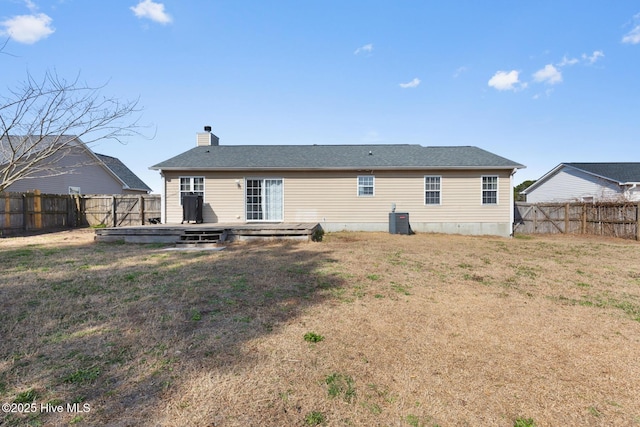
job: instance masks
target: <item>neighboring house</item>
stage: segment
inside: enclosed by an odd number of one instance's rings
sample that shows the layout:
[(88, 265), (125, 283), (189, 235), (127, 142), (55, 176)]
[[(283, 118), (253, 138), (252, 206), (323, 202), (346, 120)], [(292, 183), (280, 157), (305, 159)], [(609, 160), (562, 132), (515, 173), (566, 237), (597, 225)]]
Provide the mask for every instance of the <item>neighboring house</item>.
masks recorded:
[(526, 197), (526, 201), (530, 203), (549, 202), (576, 202), (618, 201), (623, 200), (640, 201), (640, 163), (561, 163), (522, 192)]
[(327, 231), (352, 230), (388, 231), (389, 213), (394, 205), (398, 212), (408, 212), (412, 229), (416, 231), (509, 236), (512, 232), (513, 214), (512, 175), (523, 165), (475, 147), (425, 147), (418, 145), (263, 145), (222, 146), (207, 126), (204, 133), (198, 133), (196, 147), (149, 168), (161, 171), (163, 179), (162, 223), (180, 223), (182, 219), (182, 195), (193, 193), (204, 196), (204, 223), (301, 222), (318, 222)]
[[(101, 154), (95, 153), (98, 158), (122, 183), (122, 194), (145, 194), (149, 193), (153, 190), (148, 186), (122, 162), (117, 158)], [(103, 193), (107, 195), (111, 193)], [(99, 193), (91, 193), (94, 194), (101, 194)]]
[[(78, 138), (74, 136), (67, 136), (66, 140), (73, 139), (73, 143), (60, 152), (45, 159), (38, 165), (39, 171), (8, 186), (4, 191), (11, 192), (25, 192), (38, 190), (45, 194), (147, 194), (151, 192), (150, 188), (117, 158), (95, 153)], [(7, 140), (0, 140), (0, 148), (5, 144)], [(47, 171), (50, 165), (56, 169)], [(55, 137), (48, 137), (53, 141)]]

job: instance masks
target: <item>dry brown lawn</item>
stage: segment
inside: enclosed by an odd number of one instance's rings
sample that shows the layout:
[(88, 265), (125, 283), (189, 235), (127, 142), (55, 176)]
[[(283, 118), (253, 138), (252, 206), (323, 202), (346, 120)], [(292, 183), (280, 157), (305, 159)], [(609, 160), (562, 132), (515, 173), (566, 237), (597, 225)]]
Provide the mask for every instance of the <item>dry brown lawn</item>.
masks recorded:
[(563, 236), (508, 239), (427, 234), (403, 236), (380, 233), (331, 233), (320, 243), (263, 242), (230, 245), (223, 251), (167, 251), (157, 245), (94, 244), (92, 230), (76, 230), (41, 236), (0, 239), (0, 403), (4, 403), (0, 425), (157, 426), (627, 426), (640, 425), (640, 246), (637, 242)]

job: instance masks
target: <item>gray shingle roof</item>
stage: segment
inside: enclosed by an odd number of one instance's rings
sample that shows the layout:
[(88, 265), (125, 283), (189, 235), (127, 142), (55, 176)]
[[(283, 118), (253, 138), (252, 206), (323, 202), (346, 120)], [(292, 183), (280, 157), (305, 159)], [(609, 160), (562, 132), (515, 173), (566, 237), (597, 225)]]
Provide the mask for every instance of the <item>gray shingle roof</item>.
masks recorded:
[(75, 146), (82, 143), (76, 135), (46, 135), (42, 136), (34, 135), (3, 135), (0, 139), (0, 164), (4, 164), (10, 160), (13, 155), (22, 155), (26, 153), (35, 153), (49, 149), (57, 144), (61, 144), (67, 146)]
[(620, 163), (564, 163), (564, 164), (584, 171), (622, 184), (627, 183), (640, 183), (640, 163), (624, 162)]
[(447, 169), (468, 168), (523, 168), (523, 165), (473, 146), (425, 147), (418, 145), (395, 145), (285, 145), (199, 146), (151, 167), (158, 170), (191, 170), (260, 169), (407, 169), (443, 168)]
[(117, 158), (101, 154), (94, 153), (116, 176), (122, 180), (129, 189), (136, 190), (144, 190), (149, 192), (153, 190), (149, 187), (125, 165)]

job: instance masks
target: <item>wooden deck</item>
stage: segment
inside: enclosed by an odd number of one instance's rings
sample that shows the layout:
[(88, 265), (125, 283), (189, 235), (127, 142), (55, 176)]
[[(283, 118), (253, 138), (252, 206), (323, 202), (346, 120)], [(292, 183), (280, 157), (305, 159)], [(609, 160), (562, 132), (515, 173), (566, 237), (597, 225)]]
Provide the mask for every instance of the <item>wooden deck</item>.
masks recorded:
[(194, 224), (162, 224), (138, 226), (114, 227), (95, 229), (95, 240), (101, 242), (150, 243), (178, 243), (185, 233), (192, 234), (196, 232), (208, 233), (225, 232), (225, 241), (247, 240), (254, 239), (285, 239), (312, 240), (314, 234), (322, 227), (317, 223), (256, 223), (236, 224), (210, 223)]

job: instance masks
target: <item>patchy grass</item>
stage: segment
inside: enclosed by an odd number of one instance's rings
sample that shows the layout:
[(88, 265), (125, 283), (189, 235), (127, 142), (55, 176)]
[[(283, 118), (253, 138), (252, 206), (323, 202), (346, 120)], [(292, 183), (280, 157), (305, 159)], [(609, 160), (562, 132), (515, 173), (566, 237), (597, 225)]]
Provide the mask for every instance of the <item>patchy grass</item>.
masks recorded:
[(324, 340), (324, 336), (321, 335), (313, 332), (306, 332), (304, 336), (304, 340), (311, 343), (316, 343), (320, 342)]
[(418, 234), (408, 237), (381, 233), (327, 233), (318, 243), (262, 242), (229, 245), (225, 252), (163, 251), (160, 245), (95, 244), (92, 229), (0, 240), (0, 403), (69, 405), (90, 410), (83, 412), (0, 413), (0, 425), (96, 425), (165, 426), (398, 425), (421, 426), (472, 425), (514, 426), (571, 425), (640, 425), (640, 373), (637, 369), (640, 340), (640, 244), (630, 241), (562, 236), (520, 236), (516, 239)]
[(332, 398), (341, 397), (345, 401), (350, 403), (355, 399), (356, 393), (354, 381), (352, 377), (338, 373), (334, 373), (326, 377), (325, 381), (328, 389), (328, 395)]

